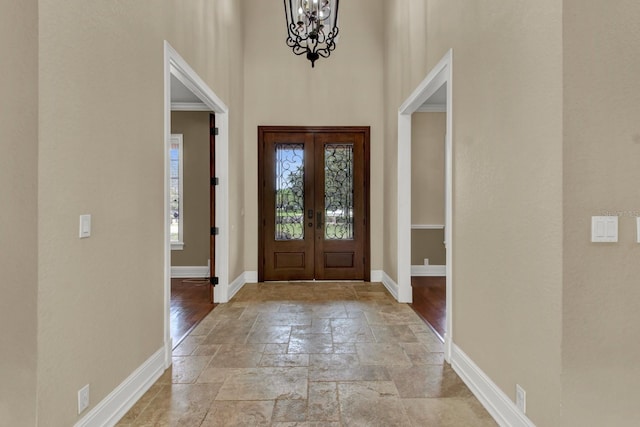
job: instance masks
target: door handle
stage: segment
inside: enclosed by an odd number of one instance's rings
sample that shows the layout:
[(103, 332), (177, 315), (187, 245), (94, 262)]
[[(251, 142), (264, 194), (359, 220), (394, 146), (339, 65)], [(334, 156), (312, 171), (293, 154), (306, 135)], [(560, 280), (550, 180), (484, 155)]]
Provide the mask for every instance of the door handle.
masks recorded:
[(308, 219), (313, 219), (313, 209), (309, 209), (308, 212)]
[(318, 211), (316, 214), (317, 229), (321, 229), (323, 228), (322, 217), (322, 212)]

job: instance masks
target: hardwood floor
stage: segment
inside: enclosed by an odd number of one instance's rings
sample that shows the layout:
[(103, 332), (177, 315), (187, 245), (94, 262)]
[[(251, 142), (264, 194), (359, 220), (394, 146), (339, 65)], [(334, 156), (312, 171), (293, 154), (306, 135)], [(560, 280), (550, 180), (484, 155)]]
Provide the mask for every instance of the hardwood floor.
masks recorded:
[(439, 336), (443, 339), (446, 326), (446, 277), (412, 277), (411, 280), (412, 287), (413, 303), (410, 305), (418, 315), (430, 325)]
[(171, 284), (170, 330), (174, 348), (178, 346), (185, 336), (217, 305), (210, 303), (209, 284), (201, 279), (179, 279), (173, 278)]

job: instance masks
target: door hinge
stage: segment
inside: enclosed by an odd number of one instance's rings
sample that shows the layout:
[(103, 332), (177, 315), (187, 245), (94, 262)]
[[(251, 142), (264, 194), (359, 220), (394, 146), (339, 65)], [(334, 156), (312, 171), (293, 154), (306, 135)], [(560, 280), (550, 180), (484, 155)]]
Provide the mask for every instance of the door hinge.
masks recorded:
[(211, 129), (211, 135), (216, 136), (219, 134), (219, 129), (216, 127), (212, 128)]
[(219, 233), (219, 228), (217, 227), (211, 227), (211, 235), (218, 235)]
[(218, 284), (219, 282), (219, 278), (217, 277), (210, 277), (210, 284), (214, 286)]
[(219, 184), (219, 178), (217, 177), (211, 177), (211, 185), (214, 186), (220, 185)]

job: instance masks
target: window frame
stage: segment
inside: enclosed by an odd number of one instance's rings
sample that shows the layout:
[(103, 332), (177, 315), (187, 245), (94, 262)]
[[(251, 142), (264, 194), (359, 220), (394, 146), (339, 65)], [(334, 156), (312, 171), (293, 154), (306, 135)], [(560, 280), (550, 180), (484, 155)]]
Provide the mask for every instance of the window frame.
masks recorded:
[[(170, 183), (172, 178), (171, 171), (171, 148), (174, 144), (178, 144), (178, 194), (179, 198), (178, 205), (178, 240), (171, 240), (171, 230), (170, 235), (171, 250), (183, 250), (184, 246), (184, 197), (183, 184), (184, 180), (183, 157), (184, 153), (183, 144), (183, 134), (171, 134), (169, 149), (169, 177)], [(170, 228), (172, 219), (170, 217), (170, 222), (169, 226)], [(171, 196), (169, 200), (170, 205), (171, 205)], [(171, 212), (171, 206), (169, 207), (169, 212)], [(170, 196), (171, 194), (171, 188), (170, 191)]]

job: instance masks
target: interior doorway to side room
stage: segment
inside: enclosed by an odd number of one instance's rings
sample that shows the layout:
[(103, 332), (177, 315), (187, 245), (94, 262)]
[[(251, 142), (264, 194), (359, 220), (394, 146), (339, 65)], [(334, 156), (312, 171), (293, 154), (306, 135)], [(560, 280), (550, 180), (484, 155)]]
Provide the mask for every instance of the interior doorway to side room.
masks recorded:
[(194, 110), (197, 98), (176, 79), (172, 84), (172, 95), (170, 164), (171, 292), (170, 325), (172, 341), (174, 349), (190, 331), (213, 309), (210, 280), (210, 212), (213, 206), (210, 202), (210, 112)]
[[(164, 163), (164, 251), (163, 310), (164, 362), (165, 368), (171, 367), (173, 343), (171, 328), (171, 232), (170, 180), (171, 119), (171, 111), (210, 111), (210, 139), (209, 147), (210, 177), (207, 181), (211, 187), (209, 197), (210, 235), (210, 267), (208, 273), (211, 284), (217, 284), (210, 294), (215, 302), (226, 303), (229, 298), (229, 195), (228, 165), (229, 161), (229, 109), (175, 49), (165, 39), (164, 44)], [(180, 89), (187, 89), (182, 93), (187, 99), (178, 99)]]
[(445, 218), (445, 146), (446, 124), (446, 86), (442, 86), (429, 100), (429, 103), (424, 105), (412, 115), (411, 162), (411, 267), (412, 307), (443, 340), (445, 335), (446, 325), (446, 254), (444, 230)]
[(398, 187), (397, 212), (397, 259), (398, 301), (411, 303), (413, 299), (411, 281), (412, 206), (414, 202), (411, 195), (412, 181), (412, 119), (416, 112), (445, 112), (444, 194), (444, 241), (446, 262), (445, 267), (445, 319), (444, 338), (445, 360), (451, 362), (453, 347), (453, 303), (452, 292), (454, 285), (452, 276), (454, 260), (453, 255), (453, 165), (453, 107), (452, 102), (453, 84), (452, 73), (453, 50), (449, 50), (420, 83), (398, 109), (398, 163), (397, 167)]

